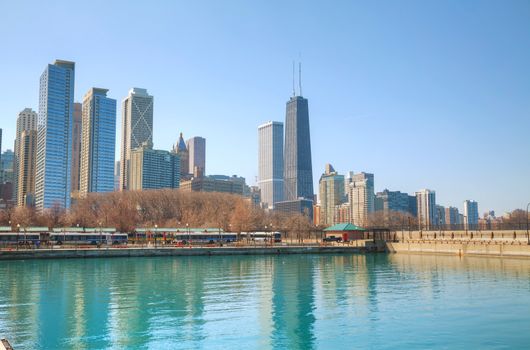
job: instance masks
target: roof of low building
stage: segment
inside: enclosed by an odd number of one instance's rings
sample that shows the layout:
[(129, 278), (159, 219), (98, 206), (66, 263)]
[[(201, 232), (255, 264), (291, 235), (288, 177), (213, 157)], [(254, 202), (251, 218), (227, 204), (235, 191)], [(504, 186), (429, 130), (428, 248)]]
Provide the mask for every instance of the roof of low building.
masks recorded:
[(323, 230), (326, 231), (365, 231), (365, 229), (350, 223), (341, 223), (334, 225)]

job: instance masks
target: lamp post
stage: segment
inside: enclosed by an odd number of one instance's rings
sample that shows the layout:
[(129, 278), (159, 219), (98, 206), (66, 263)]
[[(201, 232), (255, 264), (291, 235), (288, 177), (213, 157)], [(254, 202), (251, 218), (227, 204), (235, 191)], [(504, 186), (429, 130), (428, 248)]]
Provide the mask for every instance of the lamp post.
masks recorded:
[(154, 240), (155, 250), (157, 247), (157, 231), (158, 225), (156, 224), (154, 225), (155, 229), (154, 236)]
[(19, 241), (20, 225), (21, 224), (17, 224), (17, 248), (16, 248), (18, 251)]
[(188, 236), (188, 242), (186, 243), (190, 244), (190, 234), (189, 223), (186, 223), (186, 227)]
[(99, 228), (100, 238), (99, 246), (100, 245), (101, 248), (102, 242), (102, 224), (100, 221), (98, 224)]

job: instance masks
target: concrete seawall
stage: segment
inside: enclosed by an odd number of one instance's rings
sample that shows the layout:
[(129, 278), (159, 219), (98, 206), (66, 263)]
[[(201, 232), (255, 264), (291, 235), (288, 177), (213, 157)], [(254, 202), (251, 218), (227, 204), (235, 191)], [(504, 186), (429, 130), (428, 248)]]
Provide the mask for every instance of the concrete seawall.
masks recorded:
[(519, 243), (511, 244), (491, 242), (487, 243), (478, 241), (479, 242), (386, 242), (386, 250), (391, 253), (433, 254), (481, 256), (504, 257), (509, 257), (530, 258), (530, 245)]
[(236, 255), (270, 255), (293, 254), (329, 254), (352, 253), (360, 253), (366, 251), (365, 248), (346, 246), (276, 246), (272, 247), (196, 247), (192, 248), (186, 247), (154, 248), (129, 248), (75, 249), (48, 249), (26, 250), (8, 250), (0, 251), (0, 260), (52, 259), (87, 258), (133, 257), (183, 256), (191, 256)]

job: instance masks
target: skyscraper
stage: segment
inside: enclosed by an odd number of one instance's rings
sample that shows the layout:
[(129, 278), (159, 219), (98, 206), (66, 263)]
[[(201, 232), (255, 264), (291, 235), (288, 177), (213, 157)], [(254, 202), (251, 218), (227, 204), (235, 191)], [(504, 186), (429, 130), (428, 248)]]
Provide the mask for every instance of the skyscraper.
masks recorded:
[(435, 191), (427, 189), (423, 189), (417, 192), (416, 191), (417, 205), (417, 213), (419, 226), (420, 230), (424, 229), (428, 230), (432, 228), (436, 223), (436, 200)]
[(181, 179), (188, 178), (190, 173), (189, 168), (189, 152), (185, 142), (183, 138), (183, 135), (181, 131), (178, 141), (173, 146), (172, 152), (179, 155), (180, 161), (180, 165)]
[(18, 170), (16, 175), (17, 181), (17, 192), (16, 197), (18, 206), (34, 206), (35, 190), (35, 175), (37, 143), (37, 130), (24, 130), (18, 139), (17, 143), (18, 153)]
[(326, 168), (319, 181), (320, 193), (320, 207), (321, 214), (320, 224), (328, 226), (338, 223), (339, 215), (336, 215), (339, 208), (343, 201), (345, 196), (344, 191), (344, 176), (337, 173), (330, 164), (326, 164)]
[(478, 222), (479, 218), (478, 209), (478, 204), (476, 201), (472, 200), (465, 200), (464, 203), (464, 223), (467, 229), (473, 230), (478, 228)]
[(70, 206), (71, 173), (71, 148), (72, 129), (75, 70), (75, 62), (56, 60), (54, 64), (49, 64), (41, 76), (40, 81), (40, 89), (38, 123), (35, 195), (36, 207), (39, 211), (56, 205), (67, 208)]
[(169, 188), (179, 188), (180, 184), (180, 163), (179, 156), (175, 153), (163, 150), (154, 150), (146, 145), (131, 151), (130, 176), (130, 190), (143, 190)]
[[(21, 154), (21, 138), (24, 131), (37, 131), (37, 113), (30, 108), (26, 108), (18, 114), (17, 120), (15, 140), (14, 147), (14, 163), (13, 167), (14, 173), (14, 187), (15, 195), (17, 203), (23, 203), (24, 197), (19, 200), (18, 195), (19, 194), (18, 187), (18, 180), (20, 176), (19, 171), (19, 163), (22, 162), (20, 152)], [(34, 164), (32, 167), (32, 176), (35, 176)], [(34, 194), (34, 182), (31, 190)], [(36, 156), (32, 155), (33, 162)], [(25, 195), (25, 191), (21, 192)], [(36, 146), (33, 150), (36, 151)]]
[(308, 108), (308, 100), (300, 96), (294, 96), (287, 102), (286, 109), (285, 136), (284, 169), (284, 196), (287, 201), (303, 198), (313, 200), (314, 195), (313, 186), (311, 151), (310, 132)]
[(368, 222), (369, 214), (375, 211), (374, 202), (375, 195), (374, 192), (374, 176), (373, 174), (361, 172), (353, 175), (350, 174), (348, 188), (348, 198), (350, 206), (350, 218), (354, 225), (365, 226)]
[(445, 209), (445, 224), (448, 225), (448, 228), (453, 229), (455, 229), (459, 223), (459, 213), (458, 208), (454, 207), (448, 207), (446, 208)]
[(122, 101), (122, 140), (120, 160), (120, 190), (128, 190), (128, 181), (130, 174), (129, 170), (130, 160), (130, 155), (132, 150), (141, 147), (145, 144), (149, 147), (153, 148), (153, 109), (154, 101), (153, 96), (149, 95), (146, 89), (137, 88), (133, 88), (129, 91), (129, 95)]
[(403, 193), (399, 191), (390, 191), (386, 188), (385, 190), (376, 194), (375, 199), (375, 211), (383, 211), (384, 218), (388, 218), (391, 212), (396, 212), (407, 213), (411, 215), (417, 216), (411, 212), (410, 207), (410, 197), (407, 193)]
[(283, 123), (279, 122), (271, 121), (258, 126), (258, 185), (261, 191), (261, 201), (263, 206), (270, 209), (274, 209), (274, 204), (283, 200), (284, 187), (283, 174)]
[(74, 103), (73, 125), (72, 130), (72, 154), (71, 177), (71, 192), (75, 192), (79, 191), (80, 187), (80, 165), (81, 143), (82, 117), (82, 103)]
[(112, 192), (114, 189), (114, 171), (115, 149), (116, 119), (116, 100), (107, 97), (108, 89), (92, 88), (85, 95), (83, 100), (82, 115), (82, 139), (81, 152), (80, 183), (80, 194), (83, 198), (90, 192)]
[(199, 136), (197, 136), (187, 140), (186, 144), (189, 154), (189, 172), (195, 175), (205, 175), (205, 155), (206, 139)]

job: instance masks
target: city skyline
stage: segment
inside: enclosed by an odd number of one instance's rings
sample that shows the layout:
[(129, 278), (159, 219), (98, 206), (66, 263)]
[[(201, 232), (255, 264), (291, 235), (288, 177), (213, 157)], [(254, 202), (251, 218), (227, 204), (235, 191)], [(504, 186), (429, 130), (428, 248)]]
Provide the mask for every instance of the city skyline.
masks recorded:
[[(191, 54), (178, 55), (171, 39), (168, 50), (149, 46), (150, 53), (168, 73), (161, 77), (155, 65), (138, 65), (136, 59), (129, 63), (120, 52), (104, 58), (95, 57), (80, 47), (49, 45), (49, 41), (38, 42), (42, 35), (49, 35), (54, 28), (36, 34), (29, 29), (7, 17), (0, 27), (14, 33), (5, 44), (7, 55), (1, 59), (3, 76), (9, 83), (0, 90), (6, 101), (1, 114), (1, 127), (4, 132), (3, 149), (13, 149), (15, 118), (26, 107), (37, 110), (38, 88), (36, 81), (45, 63), (57, 58), (71, 59), (76, 62), (76, 101), (81, 101), (81, 94), (91, 86), (105, 86), (120, 100), (132, 86), (142, 86), (158, 99), (154, 124), (171, 126), (154, 129), (155, 148), (169, 150), (181, 130), (187, 135), (203, 135), (211, 146), (207, 155), (208, 173), (237, 173), (253, 184), (257, 175), (257, 143), (255, 139), (255, 127), (264, 120), (282, 120), (285, 97), (290, 93), (291, 63), (301, 52), (304, 65), (304, 93), (311, 102), (311, 135), (313, 159), (313, 185), (317, 186), (319, 170), (330, 161), (340, 173), (348, 169), (376, 174), (376, 191), (388, 188), (412, 194), (420, 188), (436, 189), (437, 203), (461, 207), (464, 198), (472, 198), (479, 202), (481, 212), (493, 209), (499, 214), (524, 206), (530, 196), (530, 189), (525, 180), (530, 174), (530, 165), (520, 159), (530, 159), (530, 144), (524, 133), (530, 126), (527, 118), (530, 69), (524, 64), (530, 57), (526, 31), (521, 30), (528, 5), (512, 2), (504, 6), (487, 4), (474, 14), (473, 23), (468, 25), (466, 8), (455, 6), (456, 2), (442, 4), (425, 4), (416, 9), (408, 9), (400, 20), (393, 17), (400, 6), (388, 3), (384, 11), (377, 11), (370, 5), (340, 5), (338, 9), (319, 8), (346, 26), (343, 34), (350, 36), (359, 48), (347, 43), (339, 49), (337, 40), (326, 44), (326, 39), (339, 30), (325, 19), (313, 30), (305, 23), (319, 7), (311, 3), (287, 25), (285, 14), (276, 13), (278, 7), (241, 8), (249, 17), (238, 25), (230, 25), (214, 37), (234, 51), (224, 56), (214, 49), (211, 57), (198, 58)], [(261, 56), (265, 50), (272, 51), (257, 61), (250, 49), (235, 47), (247, 36), (238, 33), (233, 39), (229, 35), (231, 29), (250, 28), (252, 33), (265, 40), (264, 47), (255, 53)], [(180, 25), (169, 26), (169, 17), (157, 10), (134, 7), (129, 11), (144, 12), (147, 18), (161, 17), (158, 25), (133, 40), (139, 40), (167, 28), (172, 36)], [(38, 13), (59, 17), (65, 10), (55, 6), (50, 10), (37, 5), (31, 8), (24, 7), (26, 18), (37, 19)], [(260, 11), (264, 14), (258, 23), (276, 18), (280, 21), (279, 29), (270, 34), (250, 24)], [(36, 55), (22, 61), (16, 54), (23, 44), (35, 47)], [(421, 25), (434, 39), (425, 50), (410, 47), (425, 42), (426, 36), (413, 30)], [(224, 22), (231, 18), (228, 8), (217, 15), (211, 10), (200, 16)], [(286, 39), (272, 44), (282, 30), (287, 38), (305, 31), (298, 44)], [(240, 151), (237, 161), (228, 162), (221, 157), (227, 148)], [(386, 52), (394, 53), (401, 58), (397, 67), (382, 56)], [(503, 52), (500, 58), (509, 58), (510, 65), (498, 65), (499, 54), (488, 56), (494, 50)], [(104, 29), (111, 27), (109, 16), (97, 19)], [(352, 18), (364, 26), (364, 32), (344, 21)], [(205, 39), (212, 30), (209, 26), (195, 35)], [(403, 49), (397, 49), (392, 42), (396, 38), (403, 38)], [(13, 3), (7, 12), (16, 14), (22, 9)], [(185, 40), (182, 46), (192, 51), (196, 44)], [(522, 40), (506, 42), (501, 38), (515, 35)], [(508, 175), (498, 176), (496, 167), (502, 167)], [(390, 24), (376, 29), (379, 23), (391, 19)], [(87, 15), (75, 20), (84, 23), (92, 16)], [(170, 6), (165, 12), (174, 16), (176, 10)], [(212, 120), (223, 120), (227, 125), (212, 124)], [(431, 24), (418, 15), (425, 12)], [(148, 58), (140, 52), (136, 54), (139, 60)], [(323, 54), (334, 47), (339, 52)], [(208, 95), (209, 104), (204, 104), (203, 95)], [(441, 16), (438, 20), (431, 17), (435, 12)], [(367, 49), (361, 56), (351, 54)], [(123, 37), (123, 31), (110, 35)], [(191, 4), (187, 11), (198, 10)], [(197, 55), (206, 52), (199, 47)], [(177, 57), (174, 66), (167, 65)], [(63, 33), (64, 39), (74, 34)], [(249, 74), (258, 74), (249, 81)], [(117, 11), (114, 3), (110, 8)]]

